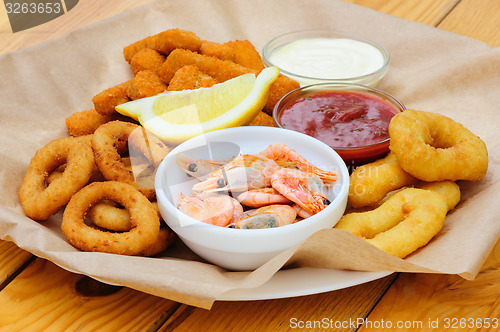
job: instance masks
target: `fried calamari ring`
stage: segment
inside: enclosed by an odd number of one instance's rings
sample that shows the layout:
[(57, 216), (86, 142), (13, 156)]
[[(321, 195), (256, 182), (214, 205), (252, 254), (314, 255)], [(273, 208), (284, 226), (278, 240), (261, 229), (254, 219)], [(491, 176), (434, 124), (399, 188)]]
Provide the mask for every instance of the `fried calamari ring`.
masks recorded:
[(398, 114), (392, 118), (389, 126), (390, 148), (395, 154), (402, 168), (407, 172), (419, 179), (424, 181), (461, 180), (480, 180), (485, 176), (488, 166), (488, 155), (485, 143), (462, 125), (445, 116), (433, 113), (413, 110), (407, 110)]
[[(443, 181), (435, 182), (427, 182), (421, 181), (414, 186), (414, 188), (429, 190), (436, 192), (442, 195), (445, 199), (448, 207), (448, 211), (452, 211), (459, 202), (461, 198), (461, 193), (460, 188), (455, 182), (448, 180)], [(400, 191), (405, 189), (409, 187), (403, 187), (403, 188), (389, 192), (382, 200), (378, 202), (376, 206), (379, 206), (386, 202), (388, 199)], [(353, 211), (356, 212), (361, 212), (359, 211)]]
[[(20, 199), (21, 204), (27, 216), (36, 220), (46, 220), (52, 215), (58, 212), (61, 207), (68, 203), (71, 197), (87, 183), (91, 177), (94, 166), (94, 159), (92, 150), (86, 139), (68, 137), (54, 140), (36, 152), (29, 165), (18, 194)], [(64, 171), (59, 178), (54, 180), (47, 186), (47, 179), (49, 174), (55, 169), (64, 164), (66, 164)]]
[(350, 177), (348, 204), (356, 208), (366, 206), (372, 206), (376, 204), (385, 197), (387, 193), (400, 188), (417, 183), (418, 179), (405, 172), (400, 166), (394, 153), (389, 153), (386, 157), (365, 165), (356, 168)]
[[(87, 214), (88, 219), (94, 224), (99, 227), (115, 231), (129, 231), (132, 227), (130, 220), (130, 213), (124, 208), (119, 206), (114, 201), (104, 200), (90, 207), (90, 208)], [(157, 213), (158, 217), (161, 218), (157, 202), (152, 202), (153, 207)]]
[(403, 258), (421, 247), (425, 246), (442, 228), (448, 208), (444, 196), (434, 191), (412, 188), (407, 188), (395, 194), (379, 207), (371, 211), (347, 214), (342, 217), (335, 227), (348, 231), (360, 237), (380, 249), (399, 258)]
[(132, 227), (130, 220), (130, 215), (127, 210), (118, 206), (114, 201), (104, 200), (93, 205), (89, 208), (87, 215), (88, 219), (95, 225), (102, 228), (114, 231), (129, 231)]
[(136, 187), (147, 197), (152, 200), (155, 196), (155, 192), (154, 188), (148, 188), (140, 187), (136, 182), (134, 175), (124, 164), (121, 159), (120, 153), (116, 150), (120, 141), (127, 141), (130, 134), (135, 130), (140, 130), (138, 125), (120, 121), (112, 121), (100, 126), (94, 133), (92, 139), (92, 146), (94, 153), (95, 161), (101, 172), (106, 179), (110, 181), (117, 181), (127, 183)]
[(160, 228), (159, 234), (155, 241), (137, 255), (142, 256), (151, 256), (156, 255), (166, 250), (177, 238), (176, 234), (171, 230), (167, 228)]
[(456, 183), (452, 181), (446, 180), (447, 181), (433, 182), (423, 182), (416, 185), (415, 187), (421, 189), (430, 190), (438, 193), (444, 196), (448, 207), (448, 211), (453, 210), (459, 202), (461, 197), (461, 193), (460, 188)]
[[(92, 222), (92, 224), (102, 228), (114, 231), (129, 231), (132, 229), (132, 225), (130, 221), (130, 215), (126, 209), (118, 207), (116, 203), (108, 200), (94, 204), (89, 210), (87, 214), (88, 219)], [(164, 251), (175, 241), (176, 237), (175, 233), (168, 228), (160, 228), (159, 234), (156, 240), (145, 249), (138, 254), (142, 256), (152, 256)], [(160, 219), (161, 217), (157, 202), (151, 202)]]
[(171, 150), (171, 148), (162, 141), (156, 136), (142, 127), (139, 126), (140, 130), (133, 130), (130, 134), (128, 138), (129, 154), (132, 157), (143, 157), (147, 158), (152, 165), (156, 168)]
[[(69, 242), (75, 247), (84, 251), (94, 251), (130, 255), (138, 255), (155, 242), (159, 235), (160, 224), (158, 216), (150, 201), (133, 186), (125, 183), (113, 181), (94, 182), (81, 189), (70, 200), (64, 212), (61, 228)], [(118, 203), (125, 207), (130, 215), (131, 230), (123, 233), (112, 233), (99, 230), (85, 224), (85, 215), (91, 206), (103, 200), (110, 200)]]

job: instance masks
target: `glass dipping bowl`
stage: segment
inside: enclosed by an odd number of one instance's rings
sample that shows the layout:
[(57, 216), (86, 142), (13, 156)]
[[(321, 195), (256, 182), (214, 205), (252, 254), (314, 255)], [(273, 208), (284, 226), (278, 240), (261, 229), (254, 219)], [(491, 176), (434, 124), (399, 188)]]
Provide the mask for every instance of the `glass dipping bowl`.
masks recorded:
[[(299, 82), (301, 86), (324, 82), (337, 82), (362, 84), (375, 87), (387, 72), (389, 68), (390, 56), (384, 47), (375, 41), (357, 34), (333, 30), (303, 30), (282, 34), (272, 39), (263, 47), (263, 61), (266, 66), (277, 66), (282, 74)], [(348, 40), (349, 45), (355, 44), (363, 47), (354, 52), (344, 47), (346, 45), (334, 46), (327, 49), (320, 46), (315, 42), (306, 48), (296, 52), (289, 51), (292, 45), (305, 42), (309, 43), (318, 39), (334, 40)], [(339, 69), (352, 64), (356, 72), (361, 65), (360, 61), (366, 61), (370, 54), (375, 55), (378, 64), (362, 74), (347, 75), (336, 72), (335, 77), (324, 74), (329, 70), (335, 71)], [(320, 67), (318, 75), (306, 73), (308, 65), (311, 68)], [(290, 69), (289, 64), (282, 61), (295, 61), (299, 63), (297, 69)], [(278, 53), (288, 52), (285, 59), (278, 59), (274, 56)], [(321, 72), (321, 67), (327, 69)]]
[[(288, 93), (277, 103), (273, 111), (273, 118), (278, 127), (288, 129), (295, 130), (294, 129), (283, 125), (281, 119), (284, 111), (294, 102), (300, 98), (311, 96), (317, 93), (332, 91), (352, 92), (370, 96), (385, 103), (390, 105), (391, 110), (396, 114), (406, 110), (405, 106), (393, 96), (381, 90), (371, 87), (362, 85), (345, 83), (320, 83), (299, 88)], [(371, 144), (345, 147), (327, 144), (337, 152), (344, 161), (350, 171), (357, 166), (371, 162), (384, 156), (388, 153), (390, 140), (391, 139), (387, 138), (379, 142)], [(334, 126), (336, 124), (332, 124), (332, 131)]]

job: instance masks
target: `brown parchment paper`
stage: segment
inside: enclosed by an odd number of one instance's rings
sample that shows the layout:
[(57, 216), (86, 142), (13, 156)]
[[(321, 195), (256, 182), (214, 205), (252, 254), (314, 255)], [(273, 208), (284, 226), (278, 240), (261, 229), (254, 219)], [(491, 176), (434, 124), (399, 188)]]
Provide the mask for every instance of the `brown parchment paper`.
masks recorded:
[[(458, 274), (467, 279), (473, 279), (500, 235), (500, 221), (495, 203), (500, 195), (500, 186), (498, 182), (499, 142), (497, 127), (500, 122), (500, 51), (478, 41), (339, 1), (327, 0), (248, 1), (244, 0), (219, 1), (171, 0), (152, 3), (32, 48), (13, 52), (0, 57), (0, 159), (2, 163), (0, 170), (0, 238), (14, 242), (19, 246), (66, 269), (184, 303), (207, 308), (223, 293), (232, 289), (256, 287), (270, 279), (289, 260), (294, 268), (313, 267), (375, 271), (397, 271)], [(489, 150), (489, 169), (485, 179), (477, 183), (461, 182), (462, 202), (447, 217), (443, 230), (423, 249), (403, 261), (379, 251), (351, 234), (333, 229), (318, 232), (302, 244), (279, 255), (253, 272), (231, 272), (204, 262), (179, 242), (159, 258), (131, 257), (98, 253), (80, 252), (67, 243), (60, 229), (61, 213), (44, 222), (35, 222), (25, 217), (17, 197), (17, 192), (29, 162), (36, 150), (53, 139), (67, 135), (64, 119), (74, 112), (91, 108), (91, 97), (104, 89), (127, 80), (132, 74), (122, 55), (123, 47), (146, 36), (174, 27), (195, 31), (203, 39), (221, 42), (236, 39), (249, 39), (259, 51), (269, 39), (279, 34), (300, 29), (328, 28), (356, 32), (375, 39), (386, 47), (391, 56), (390, 71), (378, 87), (393, 94), (408, 107), (444, 114), (464, 124), (485, 141)]]

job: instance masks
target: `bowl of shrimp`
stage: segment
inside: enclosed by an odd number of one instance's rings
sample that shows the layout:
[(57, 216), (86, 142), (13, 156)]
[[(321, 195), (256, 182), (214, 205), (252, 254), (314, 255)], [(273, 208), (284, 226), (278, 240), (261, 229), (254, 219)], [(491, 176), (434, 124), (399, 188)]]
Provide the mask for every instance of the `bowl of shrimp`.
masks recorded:
[(308, 135), (285, 129), (270, 127), (247, 126), (218, 130), (195, 137), (179, 145), (168, 154), (156, 171), (155, 186), (160, 213), (167, 224), (191, 250), (207, 261), (229, 270), (239, 271), (256, 269), (284, 251), (300, 243), (317, 231), (333, 227), (342, 216), (346, 208), (349, 183), (349, 176), (347, 168), (341, 157), (326, 144)]

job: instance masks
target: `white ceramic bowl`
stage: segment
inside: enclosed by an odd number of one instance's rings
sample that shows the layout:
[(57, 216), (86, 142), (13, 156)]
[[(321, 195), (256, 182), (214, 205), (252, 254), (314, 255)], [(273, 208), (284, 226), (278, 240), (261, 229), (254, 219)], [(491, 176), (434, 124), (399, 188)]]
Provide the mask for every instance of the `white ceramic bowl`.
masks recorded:
[[(266, 66), (277, 66), (282, 74), (295, 80), (303, 86), (312, 84), (328, 82), (333, 83), (353, 83), (371, 86), (376, 86), (389, 69), (390, 56), (386, 49), (376, 41), (354, 33), (334, 30), (303, 30), (286, 33), (278, 36), (269, 41), (263, 48), (263, 61)], [(328, 47), (323, 43), (318, 43), (318, 40), (331, 41), (327, 43)], [(297, 45), (304, 45), (298, 49)]]
[[(281, 252), (298, 244), (319, 230), (333, 227), (342, 216), (346, 207), (349, 182), (349, 177), (346, 165), (337, 153), (327, 145), (305, 134), (278, 128), (249, 126), (214, 131), (188, 140), (171, 151), (158, 168), (155, 181), (155, 187), (161, 215), (169, 226), (190, 249), (209, 262), (231, 270), (254, 270)], [(338, 173), (338, 181), (329, 189), (328, 196), (331, 202), (324, 210), (311, 217), (290, 225), (267, 229), (235, 229), (216, 226), (199, 221), (180, 212), (176, 207), (180, 193), (189, 195), (196, 180), (186, 175), (176, 162), (176, 155), (181, 152), (195, 158), (206, 159), (223, 159), (233, 157), (239, 153), (246, 154), (258, 154), (271, 144), (284, 144), (293, 149), (317, 167)]]

